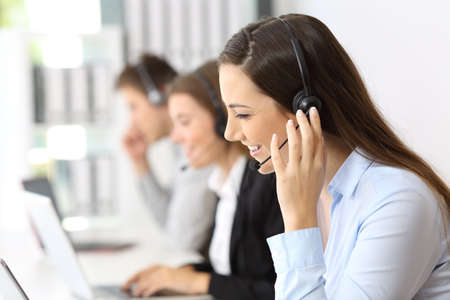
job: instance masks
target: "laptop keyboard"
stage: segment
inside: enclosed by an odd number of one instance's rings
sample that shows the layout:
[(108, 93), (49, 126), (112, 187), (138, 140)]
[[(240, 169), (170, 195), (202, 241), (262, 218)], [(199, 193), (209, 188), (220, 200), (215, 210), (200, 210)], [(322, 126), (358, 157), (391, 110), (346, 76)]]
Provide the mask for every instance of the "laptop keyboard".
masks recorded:
[(129, 298), (132, 296), (131, 295), (125, 292), (121, 291), (120, 287), (118, 286), (96, 286), (94, 289), (94, 293), (96, 297), (108, 297), (113, 298), (111, 297), (120, 298)]

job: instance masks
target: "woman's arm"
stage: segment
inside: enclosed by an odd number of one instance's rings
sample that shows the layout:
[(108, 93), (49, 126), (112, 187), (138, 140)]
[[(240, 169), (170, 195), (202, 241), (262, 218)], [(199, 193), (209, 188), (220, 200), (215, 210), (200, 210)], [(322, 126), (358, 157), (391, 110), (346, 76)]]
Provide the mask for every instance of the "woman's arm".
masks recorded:
[(215, 209), (217, 201), (214, 193), (207, 188), (207, 179), (210, 173), (210, 168), (204, 168), (196, 170), (187, 170), (183, 172), (177, 169), (172, 190), (164, 189), (157, 181), (153, 174), (150, 172), (140, 178), (140, 183), (142, 194), (153, 215), (158, 222), (166, 231), (172, 240), (176, 242), (177, 246), (192, 251), (201, 251), (209, 239), (211, 229), (214, 218)]
[(214, 273), (209, 273), (196, 271), (193, 267), (188, 265), (180, 268), (172, 268), (164, 266), (152, 266), (138, 273), (129, 279), (122, 289), (128, 292), (134, 284), (135, 286), (131, 291), (135, 297), (143, 296), (147, 297), (162, 291), (169, 291), (187, 295), (204, 294), (210, 294), (216, 299), (251, 300), (272, 300), (274, 296), (273, 282), (263, 279), (258, 279), (235, 276), (225, 276)]
[(323, 278), (325, 267), (322, 251), (320, 232), (318, 228), (305, 229), (283, 234), (273, 237), (268, 240), (272, 253), (277, 273), (276, 294), (276, 300), (321, 299), (393, 299), (412, 299), (431, 273), (439, 258), (441, 226), (438, 220), (440, 216), (438, 208), (431, 201), (416, 193), (408, 192), (394, 194), (384, 199), (371, 209), (370, 213), (360, 221), (358, 235), (356, 241), (345, 241), (349, 243), (354, 242), (355, 244), (348, 262), (340, 277), (333, 283), (333, 287), (325, 289), (325, 282)]
[(149, 169), (147, 172), (142, 174), (138, 179), (138, 183), (142, 196), (142, 198), (147, 206), (148, 206), (153, 216), (160, 226), (164, 228), (166, 226), (167, 216), (168, 207), (171, 194), (170, 190), (166, 189), (159, 184), (154, 175)]
[(277, 147), (276, 137), (272, 142), (271, 147), (274, 168), (277, 176), (277, 192), (285, 226), (286, 233), (268, 239), (277, 274), (276, 293), (276, 300), (323, 299), (411, 299), (427, 279), (439, 257), (440, 245), (439, 211), (436, 200), (426, 193), (416, 192), (414, 188), (397, 188), (405, 183), (401, 180), (397, 183), (387, 182), (393, 178), (384, 178), (384, 182), (378, 181), (371, 192), (378, 193), (390, 185), (395, 185), (393, 192), (379, 197), (363, 216), (355, 225), (358, 233), (350, 238), (344, 234), (336, 239), (341, 243), (339, 251), (350, 254), (348, 260), (339, 261), (339, 254), (330, 263), (341, 263), (337, 277), (329, 278), (326, 289), (324, 277), (326, 267), (324, 261), (320, 232), (317, 226), (316, 210), (318, 197), (324, 181), (325, 152), (319, 117), (316, 109), (311, 109), (311, 126), (303, 112), (299, 111), (296, 116), (300, 126), (301, 138), (291, 121), (287, 125), (289, 144), (289, 161), (284, 162)]
[(205, 272), (196, 272), (193, 267), (189, 265), (177, 268), (157, 265), (153, 265), (137, 273), (133, 276), (122, 286), (122, 290), (130, 292), (135, 297), (148, 297), (161, 292), (167, 292), (185, 295), (189, 295), (206, 294), (208, 289), (210, 278), (210, 274)]

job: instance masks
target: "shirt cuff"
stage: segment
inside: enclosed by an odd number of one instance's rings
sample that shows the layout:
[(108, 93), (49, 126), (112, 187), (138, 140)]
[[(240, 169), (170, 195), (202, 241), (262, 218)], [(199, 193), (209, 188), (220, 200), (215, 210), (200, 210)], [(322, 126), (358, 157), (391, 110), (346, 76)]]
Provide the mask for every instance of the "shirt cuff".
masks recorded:
[(302, 269), (318, 265), (324, 265), (324, 261), (320, 229), (316, 227), (317, 228), (309, 228), (286, 233), (279, 234), (269, 238), (267, 240), (272, 256), (276, 273), (284, 273), (290, 270), (299, 268)]

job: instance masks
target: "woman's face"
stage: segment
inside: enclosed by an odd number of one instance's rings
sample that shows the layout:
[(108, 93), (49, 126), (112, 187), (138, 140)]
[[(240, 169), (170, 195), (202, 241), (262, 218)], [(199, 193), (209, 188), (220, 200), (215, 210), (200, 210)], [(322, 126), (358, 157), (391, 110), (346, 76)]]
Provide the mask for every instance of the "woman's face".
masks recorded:
[(168, 133), (164, 120), (167, 119), (167, 110), (164, 106), (158, 107), (151, 104), (147, 98), (147, 96), (138, 90), (131, 86), (128, 85), (121, 88), (120, 90), (130, 110), (131, 123), (133, 127), (137, 128), (143, 135), (145, 139), (148, 143), (152, 143)]
[[(228, 120), (225, 135), (226, 139), (230, 141), (239, 141), (249, 148), (250, 155), (260, 163), (270, 155), (270, 144), (273, 134), (276, 133), (281, 144), (287, 137), (285, 124), (290, 118), (296, 123), (295, 115), (282, 107), (274, 99), (262, 93), (249, 77), (242, 71), (240, 67), (230, 64), (222, 64), (219, 69), (219, 75), (221, 94), (228, 111)], [(274, 172), (272, 162), (270, 159), (268, 162), (262, 165), (258, 171), (263, 174)], [(286, 144), (281, 151), (282, 157), (287, 161), (288, 153)]]
[(175, 93), (170, 96), (169, 101), (169, 113), (173, 123), (173, 127), (171, 135), (171, 139), (175, 142), (180, 144), (183, 149), (191, 167), (198, 168), (217, 162), (219, 157), (223, 157), (227, 142), (220, 138), (215, 132), (215, 120), (212, 114), (205, 108), (198, 103), (191, 95), (184, 93)]

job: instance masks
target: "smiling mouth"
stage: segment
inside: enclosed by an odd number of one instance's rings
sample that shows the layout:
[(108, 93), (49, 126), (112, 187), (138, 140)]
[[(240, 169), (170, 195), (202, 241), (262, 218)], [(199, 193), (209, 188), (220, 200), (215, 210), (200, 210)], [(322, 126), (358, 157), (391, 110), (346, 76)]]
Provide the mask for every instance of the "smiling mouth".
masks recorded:
[(250, 152), (250, 155), (253, 157), (257, 156), (260, 152), (262, 147), (261, 145), (257, 145), (255, 146), (247, 146)]

